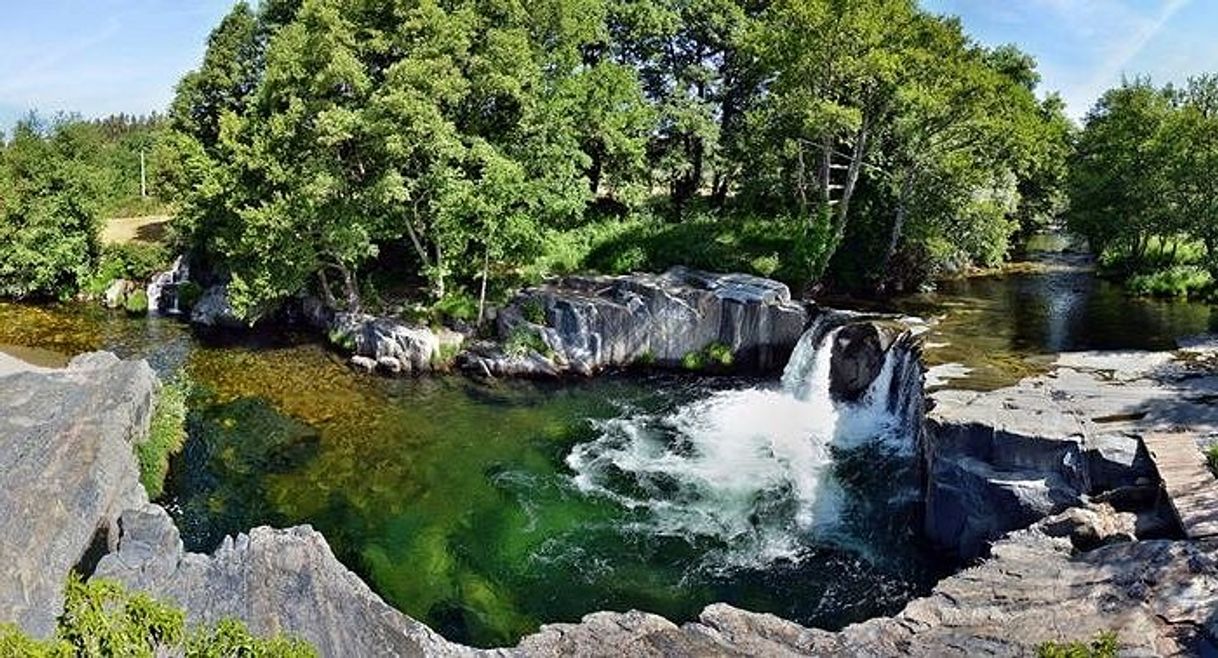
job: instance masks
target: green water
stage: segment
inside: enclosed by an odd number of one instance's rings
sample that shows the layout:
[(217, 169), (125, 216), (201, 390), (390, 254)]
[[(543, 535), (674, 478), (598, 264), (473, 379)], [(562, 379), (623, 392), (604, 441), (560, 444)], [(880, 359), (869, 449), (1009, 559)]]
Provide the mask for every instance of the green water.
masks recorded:
[[(190, 442), (172, 465), (164, 503), (177, 520), (189, 549), (210, 552), (224, 536), (261, 525), (311, 524), (325, 535), (338, 557), (395, 606), (457, 640), (483, 646), (510, 645), (545, 622), (574, 621), (595, 610), (643, 609), (680, 621), (692, 619), (709, 603), (723, 601), (830, 629), (897, 610), (910, 598), (926, 592), (943, 570), (917, 546), (913, 474), (908, 457), (861, 452), (841, 453), (836, 477), (847, 497), (838, 529), (824, 536), (791, 528), (796, 551), (773, 560), (741, 560), (737, 538), (656, 533), (649, 527), (649, 513), (576, 488), (565, 459), (574, 446), (597, 437), (596, 419), (662, 415), (715, 392), (771, 383), (732, 379), (701, 380), (685, 376), (614, 376), (561, 383), (505, 382), (488, 386), (459, 376), (395, 380), (357, 374), (305, 335), (258, 335), (225, 341), (200, 341), (174, 321), (133, 319), (79, 306), (39, 308), (0, 303), (0, 346), (33, 348), (45, 365), (62, 365), (67, 354), (107, 348), (125, 357), (146, 357), (164, 374), (183, 368), (197, 385), (189, 417)], [(710, 557), (734, 549), (731, 564)]]

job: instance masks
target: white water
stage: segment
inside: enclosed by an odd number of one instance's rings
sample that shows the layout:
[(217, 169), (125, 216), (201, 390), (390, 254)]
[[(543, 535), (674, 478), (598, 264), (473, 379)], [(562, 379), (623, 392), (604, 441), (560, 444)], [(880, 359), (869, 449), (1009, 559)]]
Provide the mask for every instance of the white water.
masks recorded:
[(167, 292), (171, 295), (169, 307), (164, 312), (169, 315), (175, 315), (181, 312), (178, 306), (177, 286), (189, 279), (189, 266), (184, 257), (179, 256), (175, 261), (172, 268), (168, 271), (157, 274), (148, 284), (146, 290), (150, 314), (157, 315), (161, 313), (162, 298)]
[(721, 566), (763, 565), (780, 558), (795, 559), (810, 539), (830, 534), (841, 518), (846, 493), (833, 477), (834, 448), (847, 449), (879, 444), (891, 451), (913, 448), (899, 416), (905, 405), (889, 399), (901, 356), (888, 355), (883, 370), (862, 400), (855, 404), (834, 403), (829, 395), (830, 355), (838, 329), (826, 330), (819, 322), (804, 335), (787, 365), (780, 387), (722, 391), (661, 416), (637, 415), (597, 422), (598, 439), (577, 446), (567, 458), (576, 486), (584, 492), (606, 496), (639, 513), (640, 520), (630, 530), (667, 536), (715, 539), (725, 548), (711, 557)]

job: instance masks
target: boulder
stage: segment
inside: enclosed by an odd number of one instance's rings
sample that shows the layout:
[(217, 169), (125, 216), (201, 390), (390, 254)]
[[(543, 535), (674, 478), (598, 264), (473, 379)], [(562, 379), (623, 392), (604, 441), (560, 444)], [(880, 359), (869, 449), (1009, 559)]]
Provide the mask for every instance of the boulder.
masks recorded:
[[(803, 333), (808, 320), (808, 309), (792, 301), (789, 289), (779, 282), (742, 274), (714, 274), (677, 267), (663, 274), (637, 274), (626, 276), (570, 276), (522, 292), (496, 317), (500, 339), (509, 344), (522, 332), (535, 333), (547, 349), (552, 368), (527, 368), (529, 374), (551, 369), (559, 372), (592, 373), (602, 369), (643, 364), (674, 368), (688, 365), (690, 356), (701, 354), (712, 347), (730, 353), (732, 369), (740, 371), (769, 371), (782, 367)], [(476, 368), (504, 374), (519, 371), (520, 355), (503, 351), (498, 356), (517, 363), (491, 364), (492, 355), (474, 364)]]
[(830, 392), (836, 400), (856, 401), (864, 395), (883, 368), (887, 351), (899, 333), (886, 330), (877, 322), (856, 322), (843, 326), (836, 334), (830, 360)]
[(1117, 512), (1111, 505), (1104, 504), (1070, 508), (1060, 514), (1039, 521), (1031, 527), (1050, 537), (1066, 537), (1076, 549), (1086, 551), (1109, 543), (1135, 540), (1138, 520), (1136, 514)]
[(458, 352), (465, 338), (457, 332), (442, 330), (438, 333), (430, 328), (410, 325), (391, 319), (362, 314), (334, 313), (330, 319), (326, 329), (331, 342), (362, 359), (356, 365), (363, 367), (373, 361), (380, 370), (394, 374), (424, 373), (447, 367), (446, 361)]
[(105, 308), (112, 309), (121, 309), (125, 307), (129, 295), (137, 289), (136, 283), (123, 279), (117, 279), (109, 284), (102, 296), (102, 304)]
[(63, 585), (74, 566), (88, 573), (94, 553), (100, 555), (116, 537), (115, 522), (126, 508), (142, 506), (146, 501), (132, 447), (146, 436), (158, 385), (157, 377), (145, 362), (123, 362), (108, 353), (75, 358), (66, 369), (17, 373), (0, 379), (0, 584), (0, 622), (15, 622), (32, 635), (47, 637), (53, 632), (63, 604)]
[(228, 288), (227, 283), (208, 287), (194, 305), (191, 310), (190, 319), (193, 324), (210, 328), (243, 329), (248, 327), (248, 323), (238, 316), (232, 306), (228, 296)]

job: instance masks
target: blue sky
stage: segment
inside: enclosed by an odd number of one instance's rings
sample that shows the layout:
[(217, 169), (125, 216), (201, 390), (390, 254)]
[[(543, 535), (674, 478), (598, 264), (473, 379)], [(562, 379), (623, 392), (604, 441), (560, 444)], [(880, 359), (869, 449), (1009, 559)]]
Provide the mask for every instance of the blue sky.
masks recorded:
[[(17, 0), (0, 9), (0, 126), (10, 126), (14, 120), (33, 108), (47, 115), (64, 110), (94, 117), (118, 112), (143, 113), (166, 108), (179, 76), (199, 63), (207, 34), (232, 4), (232, 0)], [(1123, 74), (1149, 73), (1158, 81), (1181, 81), (1192, 73), (1218, 70), (1218, 5), (1214, 0), (921, 0), (932, 11), (960, 16), (969, 32), (985, 44), (1015, 43), (1038, 57), (1047, 88), (1062, 92), (1074, 116), (1081, 116), (1103, 90), (1117, 83)]]

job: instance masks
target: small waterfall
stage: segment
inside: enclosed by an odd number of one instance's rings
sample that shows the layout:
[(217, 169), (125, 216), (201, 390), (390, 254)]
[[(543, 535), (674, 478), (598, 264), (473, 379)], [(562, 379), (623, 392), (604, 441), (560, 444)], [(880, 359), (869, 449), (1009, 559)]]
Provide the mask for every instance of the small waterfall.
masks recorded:
[(567, 459), (576, 486), (586, 493), (605, 496), (640, 515), (632, 531), (675, 537), (710, 539), (725, 547), (712, 557), (718, 566), (759, 566), (777, 559), (796, 559), (809, 538), (831, 533), (839, 521), (848, 494), (834, 479), (835, 451), (877, 446), (891, 453), (912, 454), (917, 438), (913, 413), (921, 409), (921, 374), (917, 354), (899, 341), (886, 355), (884, 367), (863, 398), (855, 403), (835, 402), (828, 393), (834, 340), (843, 325), (842, 317), (823, 316), (804, 334), (789, 361), (779, 386), (720, 391), (661, 415), (632, 415), (594, 423), (599, 437), (575, 447)]
[(177, 291), (180, 285), (189, 280), (190, 271), (189, 264), (184, 256), (178, 256), (170, 270), (155, 275), (149, 283), (146, 290), (148, 299), (149, 313), (154, 314), (177, 315), (182, 312), (180, 308)]

